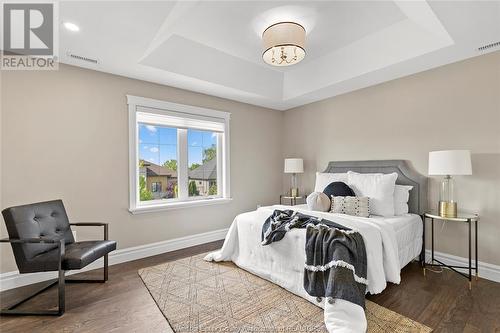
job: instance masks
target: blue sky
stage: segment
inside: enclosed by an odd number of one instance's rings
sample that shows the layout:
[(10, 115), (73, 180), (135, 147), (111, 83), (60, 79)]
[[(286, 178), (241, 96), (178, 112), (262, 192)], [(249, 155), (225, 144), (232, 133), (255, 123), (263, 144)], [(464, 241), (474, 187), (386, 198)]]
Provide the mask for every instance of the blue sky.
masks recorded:
[[(143, 124), (139, 124), (139, 158), (161, 165), (167, 160), (173, 159), (177, 159), (177, 129), (173, 128)], [(193, 130), (188, 129), (188, 165), (195, 163), (201, 164), (203, 157), (203, 150), (216, 144), (216, 137), (215, 133), (204, 131)]]

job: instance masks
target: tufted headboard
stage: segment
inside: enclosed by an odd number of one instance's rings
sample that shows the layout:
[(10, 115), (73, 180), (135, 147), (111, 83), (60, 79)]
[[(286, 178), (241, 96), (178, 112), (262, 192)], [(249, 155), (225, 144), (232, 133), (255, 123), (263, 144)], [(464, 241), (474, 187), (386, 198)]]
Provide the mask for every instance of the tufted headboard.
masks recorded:
[(396, 184), (413, 186), (413, 189), (411, 190), (408, 204), (410, 213), (421, 215), (425, 213), (427, 202), (427, 177), (423, 176), (413, 169), (408, 161), (404, 160), (369, 160), (367, 161), (331, 161), (324, 172), (329, 173), (344, 173), (348, 171), (352, 171), (360, 173), (389, 173), (396, 172), (398, 176)]

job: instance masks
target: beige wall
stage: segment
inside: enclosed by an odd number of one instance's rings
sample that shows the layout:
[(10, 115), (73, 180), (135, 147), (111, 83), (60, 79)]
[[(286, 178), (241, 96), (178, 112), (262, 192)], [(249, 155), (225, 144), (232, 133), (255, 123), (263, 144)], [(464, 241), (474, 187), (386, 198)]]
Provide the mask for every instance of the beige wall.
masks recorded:
[[(306, 173), (300, 177), (305, 190), (313, 189), (315, 171), (324, 170), (329, 160), (400, 159), (410, 160), (419, 172), (427, 174), (428, 151), (450, 149), (468, 149), (472, 150), (473, 176), (456, 177), (459, 205), (463, 209), (481, 214), (479, 229), (479, 260), (500, 265), (500, 52), (496, 52), (357, 91), (286, 111), (285, 116), (285, 142), (294, 142), (284, 147), (285, 156), (304, 157)], [(436, 228), (437, 250), (461, 256), (467, 256), (467, 230), (465, 224), (447, 223), (443, 228), (440, 223)], [(435, 207), (438, 194), (439, 177), (431, 177), (429, 203)], [(289, 180), (285, 178), (285, 188)]]
[[(2, 135), (3, 141), (1, 189), (2, 195), (2, 207), (62, 197), (72, 221), (106, 221), (110, 223), (110, 238), (118, 241), (119, 248), (123, 248), (195, 234), (228, 227), (237, 213), (255, 209), (258, 204), (271, 204), (276, 202), (282, 186), (282, 125), (283, 113), (223, 99), (103, 73), (62, 65), (58, 71), (14, 71), (2, 73)], [(233, 201), (223, 206), (217, 205), (138, 215), (131, 215), (128, 210), (128, 126), (126, 94), (148, 97), (231, 112), (231, 185)], [(2, 245), (1, 272), (12, 271), (15, 267), (10, 248)], [(78, 237), (96, 237), (101, 235), (101, 229), (93, 231), (79, 228)], [(5, 236), (5, 227), (2, 221), (1, 232)]]
[[(0, 201), (2, 207), (60, 197), (64, 200), (71, 219), (75, 221), (109, 221), (110, 237), (117, 240), (122, 248), (185, 236), (227, 227), (237, 213), (254, 209), (256, 205), (276, 203), (278, 193), (288, 186), (289, 178), (282, 178), (282, 155), (304, 157), (306, 173), (300, 177), (301, 188), (310, 191), (313, 187), (315, 170), (324, 170), (329, 160), (378, 159), (408, 159), (420, 173), (426, 174), (428, 151), (440, 149), (472, 149), (473, 176), (457, 177), (459, 204), (464, 209), (481, 213), (479, 259), (494, 264), (500, 264), (500, 143), (500, 52), (491, 54), (435, 69), (287, 111), (283, 113), (200, 94), (131, 79), (63, 65), (55, 72), (28, 71), (1, 72), (0, 159)], [(231, 129), (231, 182), (233, 202), (224, 206), (211, 206), (137, 215), (128, 214), (128, 138), (126, 93), (232, 112)], [(447, 223), (442, 231), (440, 224), (436, 229), (437, 250), (466, 257), (466, 226)], [(1, 246), (1, 272), (12, 271), (15, 267), (9, 246)], [(429, 202), (436, 203), (438, 178), (432, 177)], [(100, 230), (78, 229), (79, 237), (100, 237)], [(0, 232), (5, 236), (5, 228), (2, 222)]]
[[(3, 115), (3, 88), (2, 90), (3, 82), (3, 72), (4, 71), (0, 70), (0, 210), (3, 209), (2, 203), (3, 195), (2, 197), (3, 189), (2, 173), (3, 147), (3, 127), (2, 123)], [(4, 245), (0, 244), (0, 274), (2, 271), (3, 253), (11, 250), (4, 249)], [(0, 237), (7, 234), (5, 232), (5, 226), (2, 225), (0, 228)]]

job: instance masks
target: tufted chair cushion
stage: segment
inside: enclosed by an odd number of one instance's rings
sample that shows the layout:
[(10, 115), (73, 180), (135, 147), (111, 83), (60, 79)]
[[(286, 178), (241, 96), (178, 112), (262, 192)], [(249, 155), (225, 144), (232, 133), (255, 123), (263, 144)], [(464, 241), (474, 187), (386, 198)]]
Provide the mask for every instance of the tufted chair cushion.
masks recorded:
[[(50, 201), (19, 206), (8, 208), (2, 211), (8, 233), (10, 238), (37, 238), (41, 237), (48, 238), (64, 238), (65, 244), (69, 245), (75, 242), (70, 227), (68, 218), (63, 204), (61, 200)], [(21, 273), (28, 271), (28, 268), (35, 258), (57, 248), (57, 244), (12, 244), (12, 246), (17, 265)]]
[[(105, 240), (103, 241), (85, 241), (68, 244), (65, 249), (65, 254), (62, 261), (62, 269), (67, 270), (76, 270), (81, 269), (99, 258), (116, 249), (116, 241)], [(54, 271), (58, 269), (58, 251), (54, 249), (47, 252), (42, 253), (27, 261), (28, 264), (23, 267), (21, 273), (25, 273), (49, 271)]]

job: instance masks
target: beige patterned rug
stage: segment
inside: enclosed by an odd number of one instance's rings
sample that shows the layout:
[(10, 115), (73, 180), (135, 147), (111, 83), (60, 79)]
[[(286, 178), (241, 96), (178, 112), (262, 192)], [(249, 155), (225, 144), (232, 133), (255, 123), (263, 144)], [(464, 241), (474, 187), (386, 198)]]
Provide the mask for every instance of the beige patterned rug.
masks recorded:
[[(274, 284), (237, 267), (232, 262), (212, 263), (203, 261), (203, 254), (139, 270), (139, 274), (153, 298), (175, 332), (256, 332), (262, 333), (283, 332), (326, 332), (323, 320), (323, 313), (322, 309)], [(365, 305), (368, 324), (368, 332), (431, 332), (432, 330), (428, 327), (367, 300)]]

